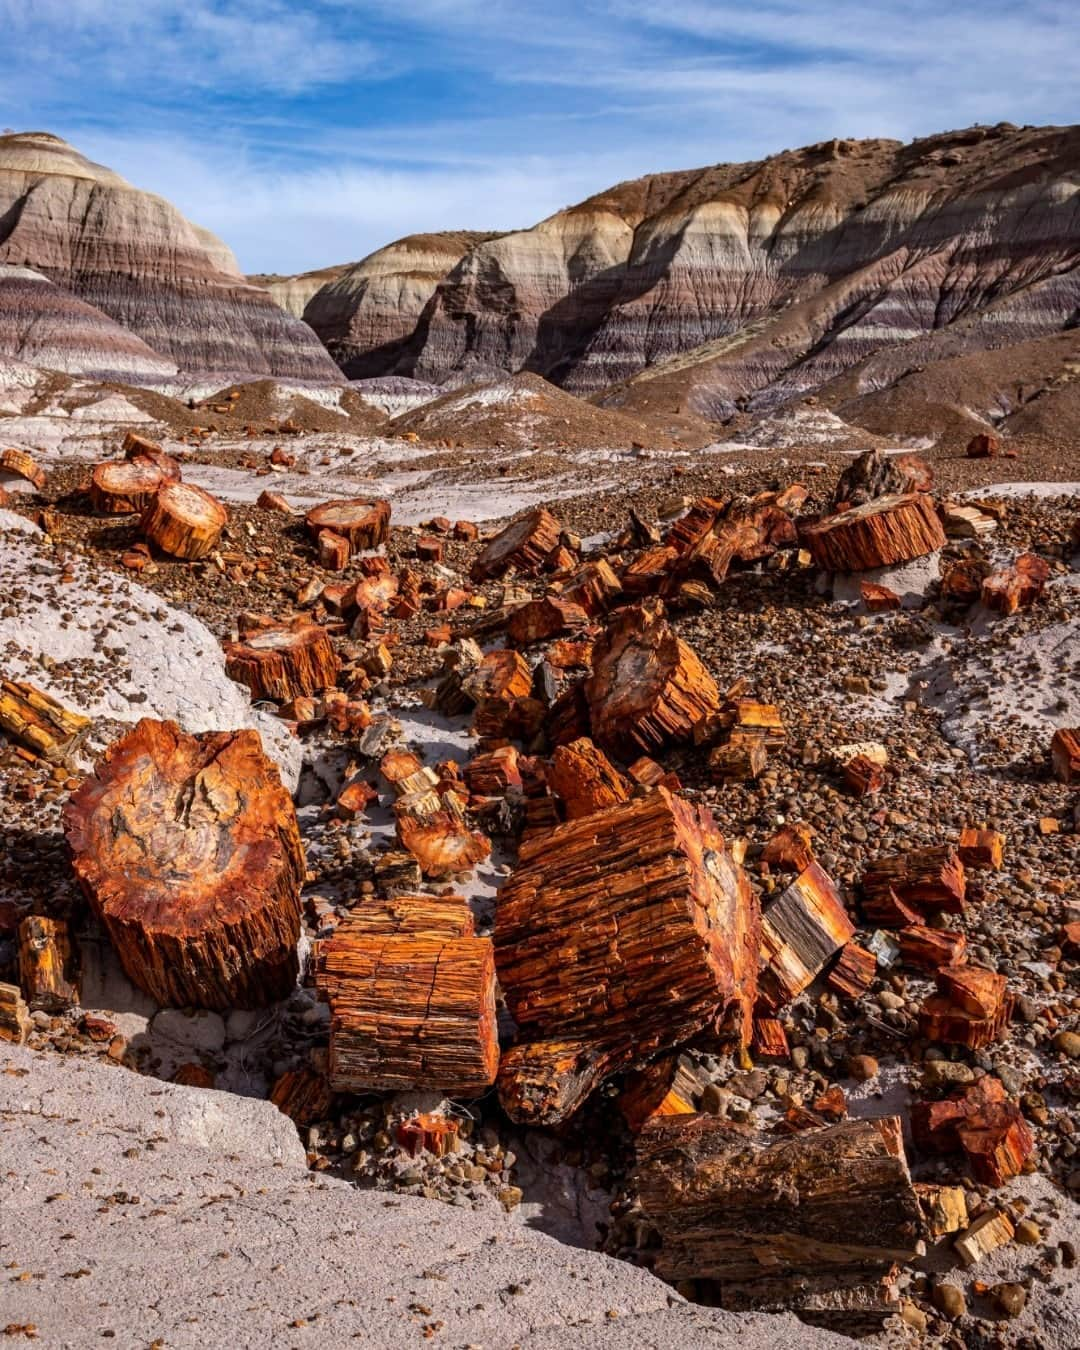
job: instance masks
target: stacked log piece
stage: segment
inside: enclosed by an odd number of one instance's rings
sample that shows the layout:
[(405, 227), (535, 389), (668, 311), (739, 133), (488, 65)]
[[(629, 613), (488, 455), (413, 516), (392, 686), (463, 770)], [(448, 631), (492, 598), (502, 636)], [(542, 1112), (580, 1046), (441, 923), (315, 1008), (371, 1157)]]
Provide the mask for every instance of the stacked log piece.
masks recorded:
[(29, 453), (16, 448), (8, 448), (0, 451), (0, 478), (5, 474), (28, 481), (39, 493), (45, 488), (46, 474)]
[(519, 1042), (505, 1055), (499, 1082), (500, 1100), (513, 1120), (553, 1125), (572, 1115), (592, 1089), (611, 1074), (675, 1047), (710, 1027), (746, 1042), (751, 1031), (760, 931), (756, 903), (743, 870), (733, 862), (710, 814), (660, 789), (646, 797), (566, 823), (521, 844), (520, 863), (500, 893), (495, 932), (496, 961), (508, 1007), (519, 1027)]
[(859, 572), (912, 560), (937, 551), (946, 544), (946, 537), (930, 496), (923, 493), (883, 496), (806, 527), (802, 537), (818, 566), (833, 572)]
[(59, 764), (68, 763), (77, 753), (91, 728), (91, 719), (71, 710), (30, 683), (0, 679), (0, 730), (46, 761)]
[(877, 1287), (897, 1263), (912, 1259), (919, 1247), (922, 1217), (899, 1139), (899, 1120), (859, 1120), (828, 1126), (779, 1142), (760, 1139), (733, 1123), (706, 1116), (671, 1116), (651, 1120), (639, 1136), (632, 1185), (643, 1219), (659, 1236), (653, 1270), (666, 1281), (709, 1281), (710, 1299), (729, 1309), (813, 1307), (815, 1295)]
[[(938, 911), (960, 914), (966, 910), (966, 881), (964, 867), (955, 849), (946, 844), (880, 857), (868, 864), (862, 876), (861, 885), (868, 907), (891, 895), (918, 913), (929, 914)], [(906, 918), (905, 922), (914, 922), (914, 918)]]
[(492, 797), (503, 797), (510, 789), (522, 789), (522, 780), (518, 762), (518, 751), (512, 746), (502, 746), (490, 752), (475, 755), (466, 767), (465, 774), (470, 792), (477, 796)]
[(465, 1095), (478, 1095), (495, 1080), (499, 1059), (495, 1004), (495, 970), (491, 940), (475, 937), (466, 901), (456, 898), (412, 897), (399, 897), (390, 916), (383, 907), (358, 906), (319, 949), (315, 986), (331, 1007), (329, 1079), (333, 1089), (347, 1092), (430, 1089)]
[(877, 966), (876, 956), (850, 940), (843, 948), (838, 958), (825, 977), (826, 984), (834, 993), (853, 999), (860, 997), (869, 987), (873, 980)]
[(0, 982), (0, 1041), (21, 1045), (26, 1041), (32, 1026), (30, 1010), (27, 1005), (18, 986), (11, 984)]
[(1028, 607), (1042, 594), (1050, 574), (1049, 563), (1036, 555), (1028, 553), (1018, 556), (1012, 565), (988, 576), (983, 580), (981, 594), (982, 604), (992, 611), (1006, 616)]
[(593, 738), (605, 750), (627, 761), (652, 752), (666, 745), (690, 740), (696, 725), (720, 708), (720, 694), (715, 682), (694, 651), (673, 632), (658, 602), (649, 602), (620, 609), (593, 646), (593, 669), (584, 684)]
[(295, 985), (301, 913), (299, 891), (306, 867), (293, 804), (254, 730), (187, 735), (174, 723), (145, 719), (111, 746), (70, 800), (62, 817), (76, 877), (133, 982), (162, 1005), (214, 1008), (257, 1007), (287, 996)]
[(561, 801), (567, 820), (574, 820), (628, 801), (631, 794), (631, 785), (589, 738), (581, 738), (555, 749), (547, 773), (547, 781), (551, 789)]
[(78, 1002), (79, 994), (74, 952), (65, 921), (30, 914), (21, 921), (18, 932), (18, 956), (20, 985), (30, 1009), (56, 1013), (72, 1007)]
[(171, 465), (171, 469), (147, 459), (133, 459), (100, 463), (92, 470), (89, 493), (91, 504), (96, 512), (107, 515), (141, 513), (148, 507), (163, 483), (180, 481), (180, 466), (166, 456), (160, 456)]
[(762, 913), (762, 968), (759, 978), (761, 1003), (774, 1013), (797, 997), (853, 935), (855, 929), (831, 880), (818, 863), (813, 862), (779, 895), (769, 902)]
[(997, 831), (966, 826), (962, 831), (957, 848), (957, 853), (966, 870), (1000, 870), (1003, 862), (1005, 836)]
[(306, 527), (316, 541), (321, 531), (327, 530), (345, 539), (353, 552), (375, 548), (385, 543), (389, 535), (391, 512), (390, 503), (383, 499), (350, 499), (326, 502), (310, 509), (305, 518)]
[(536, 575), (548, 557), (558, 546), (562, 528), (556, 517), (543, 508), (538, 508), (510, 524), (485, 546), (473, 564), (470, 575), (473, 580), (480, 582), (499, 578), (512, 568), (522, 575)]
[(956, 1091), (944, 1100), (917, 1102), (912, 1111), (912, 1130), (917, 1144), (926, 1152), (964, 1152), (978, 1182), (996, 1188), (1020, 1173), (1026, 1160), (1034, 1150), (1034, 1142), (1020, 1109), (1009, 1101), (1001, 1080), (988, 1074), (972, 1085)]
[(259, 631), (241, 641), (224, 643), (226, 671), (229, 677), (247, 686), (253, 700), (267, 699), (282, 702), (313, 694), (335, 685), (341, 665), (326, 629), (313, 624), (279, 624)]
[(205, 556), (215, 547), (228, 519), (227, 509), (208, 493), (193, 485), (180, 482), (164, 482), (140, 517), (139, 529), (147, 539), (164, 553), (183, 560), (196, 560)]
[(833, 508), (858, 506), (883, 497), (930, 491), (933, 485), (933, 471), (925, 461), (914, 455), (889, 455), (879, 450), (869, 450), (858, 456), (845, 470), (838, 481), (833, 497)]
[(885, 770), (866, 756), (857, 755), (849, 759), (843, 768), (842, 772), (845, 783), (855, 795), (861, 797), (878, 793), (885, 785)]
[(934, 976), (939, 993), (931, 995), (924, 1001), (919, 1014), (920, 1034), (928, 1040), (960, 1045), (976, 1051), (1000, 1039), (1011, 1016), (1014, 1000), (1007, 990), (1005, 977), (980, 967), (961, 965), (938, 968)]
[(1058, 728), (1052, 737), (1050, 750), (1051, 764), (1055, 778), (1062, 783), (1069, 784), (1080, 782), (1080, 728)]

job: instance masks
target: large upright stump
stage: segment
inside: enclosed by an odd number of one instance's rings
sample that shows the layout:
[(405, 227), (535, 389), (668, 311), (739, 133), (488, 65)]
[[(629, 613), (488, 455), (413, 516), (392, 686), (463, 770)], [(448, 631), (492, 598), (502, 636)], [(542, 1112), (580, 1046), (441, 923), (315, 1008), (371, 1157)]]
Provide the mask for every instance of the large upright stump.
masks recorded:
[(321, 531), (327, 530), (347, 540), (353, 551), (376, 548), (388, 539), (391, 514), (390, 503), (384, 499), (350, 499), (323, 503), (311, 509), (306, 516), (306, 527), (317, 541)]
[(504, 1057), (498, 1085), (501, 1101), (513, 1120), (553, 1125), (569, 1117), (596, 1086), (613, 1073), (675, 1047), (708, 1028), (747, 1042), (756, 992), (760, 923), (756, 902), (744, 872), (732, 859), (711, 815), (660, 788), (650, 796), (571, 821), (521, 845), (519, 865), (500, 892), (495, 929), (496, 963), (506, 1002), (519, 1027), (519, 1041)]
[(301, 911), (299, 893), (306, 866), (292, 801), (254, 730), (185, 735), (175, 723), (144, 719), (110, 748), (64, 809), (64, 825), (76, 875), (93, 909), (107, 931), (131, 980), (162, 1005), (223, 1009), (261, 1006), (287, 995), (295, 983)]
[(153, 499), (164, 482), (174, 482), (180, 479), (180, 467), (171, 461), (174, 471), (167, 470), (163, 465), (145, 457), (131, 460), (110, 461), (97, 464), (91, 474), (89, 494), (91, 503), (95, 511), (101, 514), (127, 514), (143, 512)]
[(228, 519), (227, 509), (210, 494), (193, 485), (180, 482), (165, 482), (143, 512), (139, 527), (144, 536), (166, 554), (183, 560), (195, 560), (206, 556), (215, 546)]
[(340, 666), (328, 632), (316, 624), (276, 625), (250, 635), (241, 641), (223, 643), (228, 677), (247, 686), (253, 700), (264, 699), (286, 702), (296, 697), (314, 694), (335, 684)]
[(720, 708), (721, 697), (716, 683), (693, 650), (677, 636), (665, 619), (662, 604), (647, 602), (619, 610), (593, 647), (593, 671), (584, 684), (594, 740), (604, 749), (628, 761), (672, 743), (691, 739), (694, 727)]
[(912, 560), (934, 552), (946, 544), (946, 536), (931, 497), (924, 492), (882, 496), (804, 528), (803, 539), (818, 566), (834, 572), (858, 572)]

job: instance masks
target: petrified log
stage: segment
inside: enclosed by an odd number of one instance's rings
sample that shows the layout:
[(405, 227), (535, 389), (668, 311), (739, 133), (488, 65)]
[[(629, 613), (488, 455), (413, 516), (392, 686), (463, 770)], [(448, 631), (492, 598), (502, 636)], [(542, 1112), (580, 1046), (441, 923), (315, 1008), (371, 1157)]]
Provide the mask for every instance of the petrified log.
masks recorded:
[(709, 753), (708, 766), (713, 777), (719, 781), (754, 781), (763, 773), (769, 757), (763, 737), (752, 733), (732, 736), (724, 743), (713, 748)]
[(702, 1116), (654, 1118), (637, 1139), (637, 1165), (631, 1183), (646, 1223), (658, 1232), (659, 1244), (653, 1269), (665, 1280), (709, 1280), (714, 1295), (723, 1307), (790, 1307), (840, 1284), (877, 1283), (895, 1264), (913, 1258), (920, 1240), (921, 1214), (898, 1137), (899, 1121), (858, 1120), (826, 1127), (777, 1142), (755, 1136), (731, 1122)]
[(953, 563), (944, 574), (940, 583), (942, 600), (950, 607), (970, 606), (980, 598), (983, 583), (991, 571), (990, 565), (986, 560), (979, 558), (966, 558)]
[(950, 1186), (916, 1182), (915, 1188), (921, 1206), (928, 1235), (935, 1238), (959, 1231), (967, 1226), (967, 1206), (964, 1188), (960, 1186)]
[(495, 931), (496, 958), (502, 989), (519, 1029), (519, 1042), (505, 1055), (499, 1082), (500, 1099), (513, 1120), (552, 1125), (568, 1118), (601, 1080), (712, 1027), (747, 1042), (751, 1032), (760, 932), (756, 903), (744, 872), (731, 858), (710, 814), (661, 789), (648, 796), (565, 824), (521, 844), (520, 863), (500, 892)]
[(475, 920), (468, 902), (463, 896), (452, 894), (434, 894), (415, 892), (403, 892), (384, 899), (363, 900), (351, 911), (350, 920), (367, 934), (383, 937), (417, 935), (450, 938), (475, 936)]
[(19, 1045), (23, 1044), (29, 1034), (32, 1025), (30, 1011), (18, 986), (0, 982), (0, 1040)]
[(670, 573), (673, 565), (680, 555), (677, 549), (669, 545), (656, 545), (642, 551), (623, 569), (620, 586), (626, 595), (632, 597), (641, 597), (658, 593), (662, 585)]
[(912, 925), (902, 929), (898, 934), (901, 956), (905, 962), (932, 973), (943, 967), (958, 965), (966, 961), (966, 938), (963, 933), (929, 928), (919, 925)]
[(1000, 870), (1003, 860), (1005, 836), (997, 831), (966, 826), (962, 831), (957, 848), (958, 855), (966, 870)]
[(180, 482), (165, 482), (143, 512), (139, 525), (140, 532), (163, 552), (180, 559), (193, 560), (202, 558), (214, 548), (228, 519), (227, 509), (208, 493), (193, 485)]
[(826, 518), (804, 529), (803, 538), (818, 566), (833, 572), (858, 572), (907, 561), (932, 553), (944, 546), (946, 538), (930, 497), (922, 493), (882, 496), (837, 515)]
[(980, 538), (996, 530), (998, 524), (993, 517), (970, 505), (946, 502), (939, 505), (938, 512), (948, 538)]
[(549, 595), (531, 601), (513, 611), (507, 622), (507, 633), (514, 642), (523, 646), (555, 637), (576, 632), (587, 626), (589, 617), (580, 605), (560, 596)]
[(46, 482), (46, 473), (28, 452), (15, 448), (7, 448), (0, 452), (0, 477), (6, 474), (21, 478), (29, 483), (39, 492), (43, 490)]
[(1000, 442), (997, 437), (988, 433), (978, 433), (971, 438), (966, 447), (966, 457), (971, 458), (989, 458), (996, 457), (1000, 449)]
[(928, 996), (919, 1012), (919, 1033), (928, 1040), (961, 1045), (977, 1050), (1000, 1039), (1011, 1016), (1014, 1000), (1007, 990), (1005, 977), (980, 967), (962, 965), (954, 967), (939, 968), (935, 975), (939, 993)]
[(1019, 1107), (1008, 1101), (1002, 1081), (990, 1075), (986, 1075), (971, 1086), (958, 1090), (942, 1101), (918, 1101), (912, 1111), (912, 1127), (915, 1140), (922, 1149), (942, 1153), (963, 1151), (978, 1182), (997, 1188), (1019, 1173), (1034, 1148), (1034, 1142)]
[(295, 983), (300, 922), (299, 888), (306, 868), (293, 803), (254, 730), (186, 735), (173, 723), (146, 719), (110, 746), (93, 773), (68, 800), (63, 819), (75, 873), (93, 909), (105, 927), (131, 980), (162, 1005), (216, 1008), (257, 1007), (288, 995)]
[(591, 720), (585, 679), (569, 684), (547, 711), (545, 722), (548, 739), (551, 744), (556, 746), (568, 743), (579, 738), (591, 736)]
[(475, 669), (464, 676), (461, 687), (477, 706), (497, 700), (509, 703), (516, 699), (528, 696), (532, 688), (532, 674), (528, 663), (521, 654), (509, 649), (497, 649), (486, 653)]
[(474, 562), (470, 574), (472, 579), (479, 582), (498, 578), (512, 568), (524, 575), (534, 575), (539, 572), (546, 559), (558, 545), (562, 528), (556, 517), (543, 508), (538, 508), (510, 524), (485, 546)]
[(458, 1150), (460, 1126), (456, 1119), (434, 1113), (419, 1113), (407, 1120), (399, 1122), (396, 1132), (396, 1142), (412, 1156), (425, 1151), (439, 1158)]
[(305, 518), (307, 528), (316, 541), (321, 530), (328, 530), (346, 539), (354, 552), (377, 547), (388, 539), (391, 514), (390, 503), (383, 499), (350, 499), (332, 501), (321, 504), (309, 510)]
[(50, 763), (63, 763), (71, 759), (83, 743), (91, 725), (91, 719), (72, 711), (30, 683), (0, 679), (0, 728), (7, 735)]
[(1020, 609), (1029, 607), (1042, 593), (1050, 574), (1049, 563), (1036, 555), (1028, 553), (1017, 557), (1012, 565), (986, 577), (982, 584), (981, 597), (983, 605), (992, 611), (1005, 615), (1011, 615)]
[(860, 597), (867, 610), (871, 613), (877, 613), (901, 610), (902, 604), (900, 596), (894, 591), (883, 585), (862, 581), (860, 585)]
[(256, 507), (261, 510), (288, 515), (293, 514), (293, 509), (285, 496), (279, 493), (268, 490), (263, 490), (256, 501)]
[(430, 878), (439, 878), (469, 871), (491, 853), (491, 842), (486, 836), (469, 828), (459, 796), (452, 790), (441, 795), (430, 789), (423, 789), (399, 797), (394, 806), (398, 837), (403, 847), (417, 859), (424, 875)]
[(593, 738), (604, 749), (628, 761), (670, 743), (690, 740), (696, 724), (720, 708), (720, 694), (715, 682), (693, 650), (676, 635), (665, 619), (661, 603), (648, 602), (619, 610), (593, 647), (593, 670), (585, 682)]
[(877, 959), (875, 955), (850, 940), (843, 948), (838, 958), (825, 977), (826, 984), (834, 992), (848, 998), (858, 998), (868, 989), (876, 973)]
[(609, 611), (621, 596), (622, 588), (619, 578), (609, 563), (603, 559), (586, 564), (568, 583), (563, 598), (581, 607), (589, 617), (595, 617)]
[(706, 1084), (685, 1056), (673, 1054), (661, 1058), (643, 1068), (627, 1075), (624, 1087), (618, 1098), (618, 1106), (632, 1132), (637, 1133), (649, 1119), (661, 1116), (693, 1114), (694, 1102), (701, 1094)]
[(759, 978), (759, 991), (762, 1004), (774, 1012), (786, 1005), (807, 987), (833, 956), (853, 936), (854, 928), (832, 881), (819, 864), (813, 862), (782, 892), (764, 908), (761, 921), (763, 966)]
[(90, 500), (94, 510), (102, 514), (127, 514), (144, 512), (164, 482), (180, 481), (180, 467), (173, 462), (176, 472), (168, 473), (159, 465), (141, 460), (100, 462), (92, 471), (89, 492)]
[(864, 894), (869, 903), (888, 896), (891, 891), (900, 901), (922, 913), (931, 913), (938, 910), (950, 913), (963, 913), (966, 907), (966, 882), (963, 865), (955, 849), (946, 844), (880, 857), (869, 863), (863, 874), (861, 883)]
[(521, 773), (518, 767), (518, 751), (512, 746), (504, 746), (487, 753), (475, 756), (466, 767), (465, 773), (470, 792), (478, 796), (503, 796), (512, 788), (520, 789), (522, 785)]
[(790, 1047), (783, 1024), (777, 1019), (769, 1017), (755, 1017), (753, 1026), (752, 1049), (754, 1057), (787, 1060), (790, 1055)]
[(991, 1209), (980, 1215), (953, 1243), (953, 1247), (966, 1267), (972, 1266), (997, 1249), (1011, 1242), (1016, 1231), (1006, 1211)]
[(845, 503), (849, 506), (858, 506), (883, 496), (930, 491), (933, 485), (933, 472), (930, 466), (918, 456), (910, 454), (888, 455), (879, 450), (869, 450), (858, 456), (841, 475), (832, 499), (834, 510)]
[[(348, 564), (351, 554), (351, 547), (347, 538), (329, 529), (321, 529), (317, 536), (317, 549), (319, 566), (329, 571), (342, 571)], [(355, 590), (352, 594), (355, 603)]]
[(728, 504), (728, 499), (717, 499), (702, 497), (693, 502), (683, 515), (673, 522), (662, 542), (672, 547), (680, 554), (687, 553), (711, 532), (717, 520)]
[(327, 631), (317, 625), (307, 624), (292, 626), (283, 624), (264, 629), (240, 641), (223, 643), (226, 671), (229, 677), (247, 686), (253, 700), (268, 699), (281, 702), (316, 693), (335, 684), (340, 665)]
[(65, 921), (30, 915), (21, 920), (18, 931), (19, 947), (18, 955), (20, 985), (30, 1009), (56, 1013), (78, 1003), (79, 992), (75, 967), (75, 957)]
[(812, 844), (813, 833), (807, 825), (800, 823), (783, 825), (763, 847), (759, 860), (774, 871), (800, 873), (806, 870), (814, 860)]
[(884, 769), (866, 756), (856, 755), (846, 762), (842, 771), (844, 780), (847, 786), (859, 797), (875, 794), (881, 790), (885, 782), (885, 774)]
[(1050, 753), (1052, 769), (1056, 779), (1065, 784), (1072, 784), (1080, 781), (1080, 728), (1058, 728), (1051, 739)]
[(625, 802), (630, 798), (630, 784), (589, 738), (580, 738), (556, 749), (547, 770), (547, 781), (554, 794), (561, 799), (567, 820), (574, 820)]
[(298, 1126), (306, 1127), (329, 1116), (333, 1100), (333, 1094), (326, 1075), (309, 1066), (304, 1066), (297, 1069), (287, 1070), (276, 1079), (270, 1094), (270, 1100), (284, 1114), (292, 1119)]

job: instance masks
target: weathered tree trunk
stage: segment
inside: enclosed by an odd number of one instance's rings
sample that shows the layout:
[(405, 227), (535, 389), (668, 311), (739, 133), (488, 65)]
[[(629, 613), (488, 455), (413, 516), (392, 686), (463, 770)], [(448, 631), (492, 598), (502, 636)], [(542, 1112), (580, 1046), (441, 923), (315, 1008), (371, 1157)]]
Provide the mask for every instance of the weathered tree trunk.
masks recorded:
[(193, 485), (180, 482), (165, 482), (143, 512), (139, 527), (144, 536), (164, 553), (180, 559), (195, 560), (206, 556), (215, 546), (228, 519), (227, 509), (208, 493)]
[(853, 935), (855, 929), (831, 880), (815, 861), (764, 909), (761, 922), (763, 967), (759, 977), (761, 1001), (774, 1013), (798, 996)]
[(159, 465), (139, 460), (101, 462), (92, 471), (89, 494), (93, 509), (101, 514), (123, 514), (142, 513), (151, 502), (164, 482), (180, 480), (179, 465), (174, 474), (167, 474)]
[(377, 547), (388, 539), (391, 514), (390, 503), (383, 499), (351, 499), (330, 501), (312, 508), (306, 515), (306, 526), (316, 541), (321, 530), (328, 530), (346, 539), (354, 552)]
[(914, 455), (888, 455), (879, 450), (869, 450), (858, 456), (841, 475), (833, 496), (833, 507), (838, 507), (845, 503), (849, 506), (858, 506), (887, 495), (898, 495), (930, 491), (933, 485), (933, 471), (925, 461)]
[(470, 574), (474, 581), (484, 581), (499, 578), (511, 568), (524, 575), (533, 575), (539, 572), (548, 556), (558, 545), (562, 529), (559, 520), (544, 508), (538, 508), (510, 524), (485, 546), (474, 562)]
[(70, 760), (82, 745), (91, 725), (91, 719), (70, 710), (49, 695), (29, 683), (0, 679), (0, 729), (42, 758), (52, 763), (64, 763)]
[(512, 1119), (552, 1125), (571, 1116), (591, 1089), (618, 1069), (639, 1063), (729, 1019), (732, 1036), (747, 1043), (751, 1031), (760, 931), (757, 907), (744, 872), (732, 860), (710, 814), (660, 789), (647, 797), (569, 822), (521, 845), (519, 865), (501, 891), (496, 920), (496, 961), (507, 1004), (519, 1027), (519, 1043), (505, 1056), (499, 1084), (500, 1098)]
[(184, 734), (175, 723), (145, 719), (113, 744), (65, 807), (64, 824), (76, 876), (133, 982), (163, 1005), (215, 1008), (256, 1007), (286, 996), (295, 983), (300, 922), (299, 890), (306, 868), (293, 803), (254, 731)]
[(588, 738), (582, 738), (555, 749), (547, 773), (547, 782), (554, 793), (561, 799), (567, 820), (573, 820), (612, 807), (628, 800), (631, 794), (631, 786), (623, 776)]
[(65, 921), (31, 915), (23, 919), (19, 926), (19, 977), (22, 990), (30, 1009), (55, 1013), (75, 1005), (79, 996), (74, 954)]
[(36, 462), (28, 452), (15, 448), (8, 448), (0, 451), (0, 477), (6, 474), (21, 478), (29, 483), (39, 492), (44, 489), (46, 482), (46, 473)]
[(829, 517), (803, 529), (803, 538), (818, 566), (834, 572), (859, 572), (918, 558), (944, 547), (946, 537), (931, 498), (925, 493), (880, 497), (835, 516)]
[(326, 629), (312, 624), (294, 626), (277, 625), (252, 634), (241, 641), (224, 643), (226, 670), (229, 677), (247, 686), (253, 700), (266, 699), (284, 702), (334, 686), (341, 666)]

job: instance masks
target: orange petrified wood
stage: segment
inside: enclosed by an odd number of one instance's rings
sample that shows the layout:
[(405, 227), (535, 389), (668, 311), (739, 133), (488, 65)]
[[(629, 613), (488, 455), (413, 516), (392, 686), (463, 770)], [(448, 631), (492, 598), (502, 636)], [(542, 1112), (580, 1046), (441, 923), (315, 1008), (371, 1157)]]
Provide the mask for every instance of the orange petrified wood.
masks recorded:
[(314, 624), (281, 624), (263, 629), (237, 642), (225, 642), (226, 673), (229, 677), (247, 686), (253, 700), (266, 699), (284, 702), (331, 687), (335, 684), (340, 664), (327, 631)]
[(827, 517), (803, 530), (803, 539), (818, 566), (835, 572), (859, 572), (915, 559), (943, 548), (947, 539), (929, 494), (918, 492), (903, 495), (882, 496), (834, 516)]
[(949, 913), (963, 913), (966, 907), (966, 881), (964, 867), (954, 847), (942, 845), (879, 857), (870, 862), (863, 873), (861, 884), (866, 900), (872, 904), (893, 895), (905, 906), (909, 906), (922, 913), (941, 911)]
[(1061, 728), (1055, 731), (1051, 741), (1051, 762), (1054, 775), (1061, 782), (1071, 784), (1080, 781), (1080, 728)]
[(528, 575), (539, 572), (548, 555), (558, 546), (561, 533), (561, 525), (557, 518), (543, 508), (538, 508), (510, 524), (485, 546), (474, 562), (470, 575), (474, 581), (484, 581), (500, 577), (511, 568)]
[(323, 503), (309, 510), (305, 518), (306, 527), (317, 541), (321, 531), (327, 530), (346, 539), (352, 551), (374, 548), (385, 542), (389, 534), (391, 511), (390, 503), (383, 499), (347, 499)]
[(965, 868), (972, 870), (1000, 870), (1003, 862), (1005, 836), (997, 831), (972, 827), (966, 827), (962, 830), (957, 849), (958, 855)]
[(146, 507), (140, 520), (139, 527), (143, 535), (163, 552), (179, 559), (192, 560), (204, 557), (214, 548), (228, 519), (227, 509), (208, 493), (193, 485), (180, 482), (164, 482)]
[(160, 456), (173, 467), (168, 470), (160, 463), (142, 459), (104, 462), (95, 466), (91, 476), (89, 495), (94, 510), (102, 514), (127, 514), (144, 512), (164, 482), (180, 481), (180, 466), (166, 456)]
[(766, 906), (761, 917), (763, 967), (760, 976), (760, 991), (762, 1004), (774, 1013), (802, 992), (835, 954), (853, 936), (854, 928), (832, 881), (818, 863), (812, 862), (786, 889)]
[(18, 955), (20, 984), (30, 1010), (57, 1012), (77, 1004), (79, 995), (75, 969), (74, 953), (65, 921), (32, 915), (22, 919), (18, 931)]
[(65, 806), (64, 825), (76, 876), (133, 982), (163, 1005), (219, 1008), (263, 1006), (290, 993), (296, 978), (304, 856), (292, 801), (254, 730), (187, 735), (174, 723), (145, 719), (113, 744)]
[(630, 785), (626, 779), (587, 737), (556, 748), (547, 771), (547, 781), (552, 791), (561, 799), (567, 819), (572, 820), (624, 802), (631, 796)]

